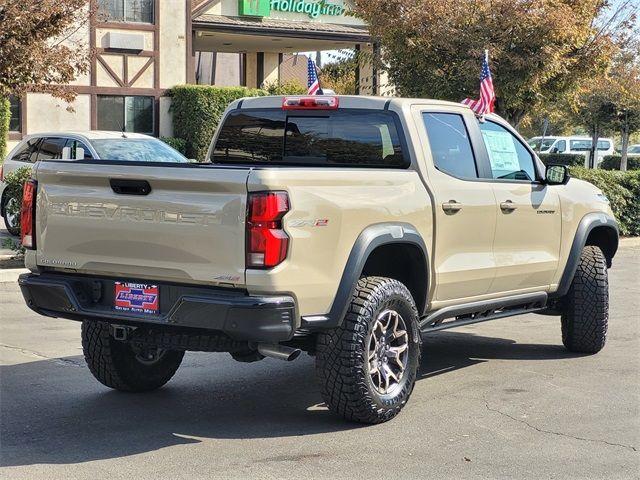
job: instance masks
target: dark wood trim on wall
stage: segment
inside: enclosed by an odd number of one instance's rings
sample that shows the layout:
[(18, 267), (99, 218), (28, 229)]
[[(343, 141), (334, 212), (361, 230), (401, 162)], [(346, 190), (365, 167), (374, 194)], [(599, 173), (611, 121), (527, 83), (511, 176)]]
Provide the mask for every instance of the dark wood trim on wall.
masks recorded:
[(278, 55), (278, 83), (281, 83), (282, 79), (281, 78), (281, 69), (283, 61), (284, 55), (282, 52), (279, 52)]
[(241, 86), (245, 86), (246, 88), (247, 82), (246, 70), (247, 62), (247, 57), (246, 53), (241, 53), (239, 56), (239, 64), (240, 62), (239, 68), (239, 72), (240, 82)]
[(377, 66), (379, 61), (379, 57), (380, 53), (379, 44), (373, 42), (372, 47), (372, 52), (373, 56), (372, 63), (373, 61), (372, 68), (372, 95), (379, 95), (378, 72)]
[(264, 52), (256, 52), (256, 88), (260, 88), (264, 80)]
[(193, 11), (193, 5), (192, 0), (186, 0), (185, 4), (186, 12), (185, 38), (186, 46), (186, 69), (185, 82), (189, 84), (196, 84), (193, 46), (195, 34), (192, 27)]
[(361, 60), (359, 54), (361, 48), (360, 44), (356, 44), (355, 46), (357, 62), (356, 66), (355, 75), (355, 94), (358, 95), (360, 94), (360, 62)]
[[(109, 74), (112, 78), (120, 87), (124, 87), (127, 75), (123, 75), (125, 80), (121, 79), (101, 56), (97, 56), (97, 61)], [(122, 62), (127, 63), (127, 58), (125, 55)]]
[(148, 31), (155, 31), (155, 25), (146, 23), (137, 23), (115, 22), (96, 22), (96, 28), (112, 29), (125, 30)]
[[(128, 75), (128, 71), (125, 77), (125, 87), (132, 87), (137, 81), (148, 69), (154, 61), (154, 59), (150, 57), (140, 70), (134, 75), (132, 79), (129, 80)], [(128, 55), (125, 58), (125, 65), (128, 64)]]

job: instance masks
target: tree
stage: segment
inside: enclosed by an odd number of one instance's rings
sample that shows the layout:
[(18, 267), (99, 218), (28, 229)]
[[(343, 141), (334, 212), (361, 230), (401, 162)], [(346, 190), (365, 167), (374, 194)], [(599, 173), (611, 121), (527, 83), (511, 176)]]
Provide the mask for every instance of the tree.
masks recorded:
[(349, 95), (355, 94), (357, 89), (356, 80), (356, 71), (359, 67), (359, 63), (358, 56), (355, 52), (343, 50), (340, 56), (337, 56), (328, 63), (324, 64), (320, 72), (321, 87), (333, 90), (338, 94)]
[[(615, 49), (610, 33), (613, 28), (625, 28), (634, 21), (630, 14), (619, 15), (601, 25), (596, 20), (607, 8), (606, 0), (493, 0), (355, 0), (354, 13), (369, 23), (371, 32), (381, 44), (384, 63), (388, 65), (389, 76), (402, 96), (425, 96), (459, 101), (466, 97), (478, 97), (480, 63), (484, 48), (489, 49), (496, 93), (496, 111), (516, 126), (527, 112), (534, 111), (541, 103), (553, 101), (572, 91), (583, 79), (593, 77), (605, 70)], [(627, 0), (622, 9), (635, 0)]]
[(619, 50), (614, 57), (612, 65), (604, 75), (581, 86), (575, 97), (574, 104), (575, 117), (579, 123), (588, 128), (592, 135), (592, 159), (595, 155), (597, 138), (605, 131), (616, 131), (621, 134), (622, 144), (622, 156), (620, 166), (621, 171), (627, 169), (627, 150), (630, 136), (634, 133), (640, 131), (640, 37), (633, 35), (628, 38), (624, 36), (618, 39)]
[(80, 75), (88, 72), (90, 53), (87, 43), (88, 36), (81, 33), (86, 26), (90, 12), (88, 0), (0, 0), (0, 97), (19, 96), (28, 91), (46, 93), (71, 102), (75, 96), (73, 92), (67, 85)]

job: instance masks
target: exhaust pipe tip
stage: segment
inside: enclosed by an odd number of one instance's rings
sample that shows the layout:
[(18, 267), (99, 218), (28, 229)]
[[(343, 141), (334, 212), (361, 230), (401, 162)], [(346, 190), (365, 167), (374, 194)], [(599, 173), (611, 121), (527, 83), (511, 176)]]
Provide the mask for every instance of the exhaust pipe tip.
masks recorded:
[(264, 356), (290, 362), (298, 358), (301, 353), (300, 349), (295, 348), (277, 344), (258, 344), (257, 349), (260, 354)]

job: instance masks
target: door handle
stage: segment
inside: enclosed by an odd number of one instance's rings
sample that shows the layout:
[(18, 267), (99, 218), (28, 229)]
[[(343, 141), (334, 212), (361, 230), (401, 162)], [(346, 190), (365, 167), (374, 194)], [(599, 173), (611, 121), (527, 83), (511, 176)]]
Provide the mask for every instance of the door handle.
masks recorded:
[(503, 212), (508, 213), (513, 211), (517, 209), (517, 206), (510, 200), (505, 200), (507, 201), (501, 203), (500, 206), (501, 210), (503, 210)]
[(461, 210), (463, 205), (454, 200), (450, 200), (449, 202), (446, 202), (442, 204), (442, 208), (444, 212), (449, 213), (455, 213)]
[(118, 179), (110, 179), (110, 185), (112, 189), (116, 194), (133, 195), (148, 195), (151, 191), (151, 187), (148, 181), (144, 180)]

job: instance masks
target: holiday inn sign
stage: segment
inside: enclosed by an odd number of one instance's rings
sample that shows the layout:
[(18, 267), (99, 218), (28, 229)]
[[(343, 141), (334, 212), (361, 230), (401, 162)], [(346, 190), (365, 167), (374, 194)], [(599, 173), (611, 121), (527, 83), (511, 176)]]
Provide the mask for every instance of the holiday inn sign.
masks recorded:
[(341, 5), (333, 4), (323, 0), (316, 1), (308, 0), (239, 0), (239, 11), (240, 15), (248, 16), (269, 17), (272, 10), (284, 12), (297, 13), (305, 13), (311, 18), (317, 18), (321, 15), (338, 16), (344, 15), (346, 9)]

